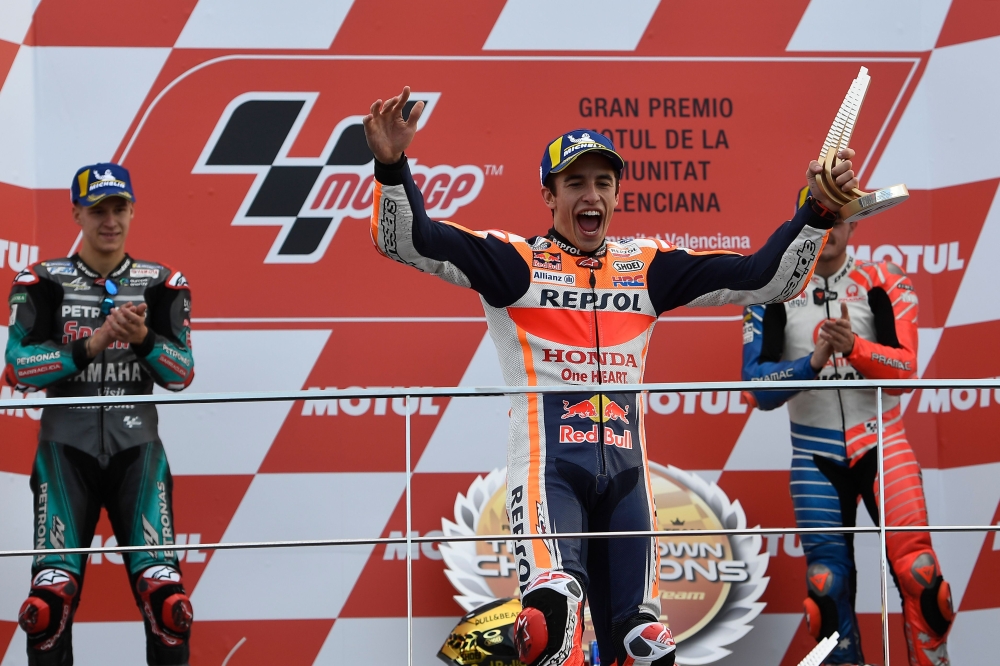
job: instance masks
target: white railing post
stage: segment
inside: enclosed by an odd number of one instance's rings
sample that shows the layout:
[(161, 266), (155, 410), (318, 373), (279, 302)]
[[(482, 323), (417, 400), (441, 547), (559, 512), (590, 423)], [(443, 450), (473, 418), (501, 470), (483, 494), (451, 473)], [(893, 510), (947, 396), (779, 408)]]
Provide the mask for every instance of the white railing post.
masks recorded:
[(407, 395), (404, 402), (405, 406), (405, 456), (406, 478), (405, 499), (406, 511), (406, 564), (407, 586), (407, 666), (412, 666), (413, 660), (413, 592), (412, 569), (412, 512), (411, 489), (411, 412), (410, 405), (411, 397)]
[(885, 485), (884, 474), (884, 448), (882, 402), (882, 388), (878, 386), (876, 395), (877, 423), (877, 446), (879, 490), (879, 533), (881, 573), (880, 580), (882, 612), (882, 625), (884, 660), (885, 666), (890, 665), (889, 644), (888, 604), (888, 585), (887, 581), (888, 571), (886, 537)]

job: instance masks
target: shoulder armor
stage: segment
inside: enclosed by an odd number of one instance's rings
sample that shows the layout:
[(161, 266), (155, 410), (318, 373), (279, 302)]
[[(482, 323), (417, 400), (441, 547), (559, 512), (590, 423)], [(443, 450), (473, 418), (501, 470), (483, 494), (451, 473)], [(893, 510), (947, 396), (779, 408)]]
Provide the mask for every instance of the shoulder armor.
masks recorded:
[(855, 270), (863, 273), (869, 283), (869, 288), (881, 287), (886, 290), (890, 289), (904, 282), (909, 283), (909, 279), (901, 267), (890, 261), (881, 261), (879, 262), (856, 262), (855, 266)]

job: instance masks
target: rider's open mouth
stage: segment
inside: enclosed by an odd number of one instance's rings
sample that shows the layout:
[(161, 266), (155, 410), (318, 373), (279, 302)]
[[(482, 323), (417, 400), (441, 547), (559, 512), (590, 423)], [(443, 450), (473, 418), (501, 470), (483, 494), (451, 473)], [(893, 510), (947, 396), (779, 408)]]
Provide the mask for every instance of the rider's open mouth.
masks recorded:
[(576, 214), (576, 220), (577, 224), (583, 233), (589, 236), (597, 234), (600, 228), (602, 220), (602, 216), (599, 211), (593, 210), (589, 211), (583, 211)]

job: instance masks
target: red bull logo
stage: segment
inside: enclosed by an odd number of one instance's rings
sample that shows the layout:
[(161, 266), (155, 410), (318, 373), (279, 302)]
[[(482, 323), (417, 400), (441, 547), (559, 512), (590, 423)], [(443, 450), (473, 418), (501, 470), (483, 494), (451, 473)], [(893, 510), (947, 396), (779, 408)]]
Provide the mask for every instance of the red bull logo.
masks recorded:
[[(590, 430), (577, 430), (569, 425), (562, 425), (559, 429), (559, 443), (589, 443), (596, 444), (601, 441), (600, 432), (601, 426), (594, 424)], [(621, 434), (616, 434), (612, 428), (604, 426), (603, 444), (624, 449), (633, 449), (632, 431), (626, 430)]]
[(591, 400), (584, 400), (572, 405), (567, 401), (563, 400), (563, 404), (565, 412), (561, 418), (568, 419), (576, 416), (582, 418), (596, 418), (598, 414), (596, 407), (592, 404)]
[(573, 417), (586, 418), (596, 421), (605, 422), (619, 420), (626, 425), (630, 424), (628, 418), (629, 406), (622, 407), (615, 401), (603, 395), (594, 395), (590, 399), (571, 404), (563, 399), (563, 408), (565, 413), (560, 418), (569, 419)]
[(562, 266), (561, 253), (557, 252), (541, 251), (532, 251), (532, 263), (533, 267), (538, 268), (555, 271), (562, 271)]
[(627, 405), (623, 408), (613, 401), (609, 401), (604, 407), (603, 417), (604, 415), (604, 421), (620, 420), (625, 424), (629, 424), (627, 417), (629, 406)]

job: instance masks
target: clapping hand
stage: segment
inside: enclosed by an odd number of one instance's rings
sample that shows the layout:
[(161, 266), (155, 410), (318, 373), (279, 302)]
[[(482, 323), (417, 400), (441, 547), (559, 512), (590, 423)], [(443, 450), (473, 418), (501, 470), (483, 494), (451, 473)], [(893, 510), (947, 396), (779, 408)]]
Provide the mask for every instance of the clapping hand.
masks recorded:
[(146, 303), (141, 303), (137, 306), (129, 302), (113, 310), (109, 315), (105, 323), (110, 326), (114, 334), (115, 339), (125, 343), (138, 344), (144, 340), (148, 332), (145, 322)]
[(845, 355), (849, 355), (853, 349), (856, 336), (852, 329), (846, 303), (841, 303), (841, 318), (828, 320), (822, 324), (818, 334), (820, 342), (825, 342), (829, 344), (833, 351)]

